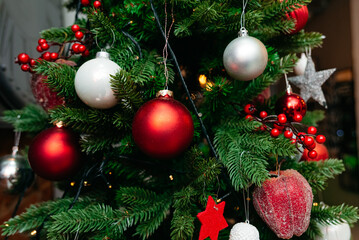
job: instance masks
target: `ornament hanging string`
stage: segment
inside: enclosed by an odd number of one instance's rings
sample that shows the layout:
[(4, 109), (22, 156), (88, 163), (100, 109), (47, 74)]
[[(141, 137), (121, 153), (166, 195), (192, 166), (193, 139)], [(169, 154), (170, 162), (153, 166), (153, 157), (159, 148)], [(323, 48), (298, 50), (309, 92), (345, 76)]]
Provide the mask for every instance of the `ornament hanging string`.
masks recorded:
[[(202, 130), (202, 131), (215, 158), (219, 161), (218, 156), (210, 138), (207, 132), (207, 130), (202, 120), (202, 114), (198, 112), (198, 111), (192, 99), (186, 83), (184, 79), (176, 57), (168, 41), (167, 43), (167, 47), (172, 57), (175, 64), (176, 69), (179, 74), (180, 78), (189, 100), (192, 106), (198, 120), (199, 120)], [(154, 7), (153, 2), (154, 1), (150, 0), (151, 8), (153, 12), (159, 29), (162, 34), (163, 37), (166, 38), (166, 36), (165, 32), (164, 32), (157, 13)]]
[(171, 23), (169, 28), (167, 32), (167, 20), (168, 16), (167, 11), (167, 1), (165, 0), (165, 6), (164, 4), (165, 14), (165, 23), (164, 27), (165, 43), (163, 50), (163, 54), (164, 72), (166, 81), (165, 84), (165, 88), (167, 91), (168, 87), (168, 80), (169, 76), (167, 64), (168, 54), (168, 42), (170, 35), (170, 33), (174, 23), (173, 4), (172, 2), (171, 13)]
[(111, 45), (108, 47), (107, 46), (104, 48), (100, 47), (98, 43), (98, 38), (96, 33), (95, 37), (95, 42), (97, 46), (97, 47), (101, 49), (101, 51), (105, 51), (107, 47), (108, 48), (112, 48), (115, 42), (116, 38), (114, 31), (110, 28), (111, 32), (112, 32), (112, 36), (113, 36)]
[(241, 16), (240, 21), (241, 31), (244, 30), (245, 30), (245, 10), (247, 6), (248, 2), (248, 0), (243, 0), (242, 3), (243, 4)]
[(249, 206), (250, 208), (249, 204), (250, 200), (248, 188), (244, 189), (243, 190), (243, 199), (244, 203), (245, 217), (246, 218), (245, 223), (250, 223), (249, 218)]
[[(290, 84), (289, 83), (287, 76), (286, 71), (284, 71), (284, 75), (286, 87), (286, 91), (289, 95), (290, 94), (292, 93), (292, 89)], [(283, 64), (283, 60), (281, 57), (280, 62), (280, 66), (281, 68)]]

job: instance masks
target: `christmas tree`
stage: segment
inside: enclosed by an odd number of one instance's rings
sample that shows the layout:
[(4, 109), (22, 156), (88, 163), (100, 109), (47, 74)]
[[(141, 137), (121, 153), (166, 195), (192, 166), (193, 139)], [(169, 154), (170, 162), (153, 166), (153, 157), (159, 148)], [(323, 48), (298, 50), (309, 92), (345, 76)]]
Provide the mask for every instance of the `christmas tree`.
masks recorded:
[[(315, 127), (325, 117), (322, 110), (307, 110), (305, 101), (311, 98), (326, 106), (321, 86), (335, 70), (316, 71), (309, 52), (322, 45), (323, 37), (320, 33), (302, 30), (308, 18), (307, 5), (311, 0), (255, 0), (247, 1), (211, 0), (117, 1), (111, 0), (93, 1), (69, 1), (68, 6), (86, 14), (86, 19), (77, 19), (73, 26), (62, 28), (53, 28), (42, 31), (37, 48), (41, 56), (33, 59), (25, 53), (19, 55), (17, 60), (22, 70), (30, 72), (35, 96), (43, 108), (31, 105), (19, 110), (6, 111), (4, 120), (13, 124), (16, 131), (38, 134), (29, 148), (28, 159), (35, 174), (58, 183), (64, 193), (63, 198), (31, 206), (23, 213), (8, 220), (2, 227), (2, 235), (10, 236), (18, 232), (27, 232), (37, 239), (185, 239), (314, 239), (323, 235), (323, 226), (355, 223), (359, 219), (358, 208), (346, 205), (332, 206), (317, 202), (317, 193), (325, 189), (327, 180), (343, 172), (345, 167), (340, 159), (330, 159), (323, 149), (325, 138)], [(296, 65), (299, 53), (307, 53), (307, 62), (304, 75), (286, 78)], [(279, 96), (268, 96), (268, 87), (279, 81), (285, 81), (286, 88)], [(292, 92), (290, 83), (297, 85), (301, 91), (299, 95)]]

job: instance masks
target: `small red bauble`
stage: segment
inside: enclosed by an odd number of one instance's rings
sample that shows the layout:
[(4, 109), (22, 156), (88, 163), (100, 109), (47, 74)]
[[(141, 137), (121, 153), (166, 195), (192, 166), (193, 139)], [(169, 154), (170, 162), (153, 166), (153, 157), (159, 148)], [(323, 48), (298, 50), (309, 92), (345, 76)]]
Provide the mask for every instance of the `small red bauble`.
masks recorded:
[(30, 66), (35, 66), (36, 65), (36, 61), (33, 59), (31, 59), (30, 62)]
[(46, 52), (42, 54), (42, 58), (47, 61), (50, 61), (51, 60), (51, 56), (50, 52)]
[(247, 104), (246, 106), (245, 104), (244, 111), (245, 113), (249, 114), (253, 114), (255, 111), (256, 110), (254, 105), (252, 104)]
[(193, 121), (190, 113), (184, 105), (177, 101), (167, 94), (172, 95), (171, 91), (165, 90), (161, 92), (160, 96), (146, 103), (137, 111), (132, 124), (132, 134), (135, 142), (140, 149), (146, 154), (155, 158), (166, 159), (174, 157), (178, 155), (186, 149), (190, 144), (193, 138), (194, 128)]
[(304, 142), (305, 146), (310, 146), (314, 144), (315, 144), (314, 139), (312, 137), (308, 136), (307, 135), (304, 139)]
[(275, 111), (277, 115), (284, 113), (289, 121), (292, 121), (294, 116), (299, 113), (303, 118), (305, 116), (307, 107), (305, 102), (298, 94), (292, 93), (287, 93), (277, 100), (275, 107)]
[(307, 22), (309, 14), (308, 13), (308, 9), (305, 5), (301, 7), (294, 10), (294, 11), (287, 13), (286, 14), (287, 18), (290, 19), (294, 19), (296, 20), (294, 29), (289, 32), (292, 34), (296, 33), (299, 31), (304, 28)]
[(17, 58), (18, 58), (19, 63), (24, 64), (28, 63), (30, 60), (30, 59), (29, 55), (25, 53), (20, 53), (22, 54), (19, 54)]
[(52, 60), (56, 60), (58, 57), (58, 53), (54, 52), (50, 54), (51, 61)]
[(261, 111), (259, 115), (261, 118), (264, 118), (268, 116), (267, 112), (265, 111)]
[(281, 131), (279, 129), (275, 128), (273, 128), (270, 133), (271, 136), (276, 138), (277, 137), (280, 135)]
[(39, 44), (36, 48), (37, 51), (40, 52), (44, 51)]
[[(308, 149), (304, 149), (301, 160), (304, 161), (315, 161), (326, 160), (329, 158), (329, 154), (327, 149), (325, 145), (321, 144), (316, 144), (314, 148), (309, 151)], [(313, 158), (312, 158), (308, 156), (311, 151), (315, 151), (317, 154), (317, 156)], [(313, 154), (312, 156), (314, 156)]]
[(64, 180), (75, 175), (81, 167), (82, 157), (78, 136), (74, 134), (71, 130), (63, 128), (53, 127), (43, 131), (34, 138), (29, 148), (28, 157), (29, 162), (34, 172), (41, 177), (52, 181)]
[(289, 138), (287, 139), (292, 138), (293, 134), (293, 132), (289, 130), (285, 130), (287, 131), (284, 131), (284, 137)]
[(301, 122), (303, 118), (301, 114), (295, 114), (293, 117), (293, 121), (297, 122)]
[(308, 152), (308, 157), (311, 159), (315, 159), (317, 156), (318, 155), (316, 151), (314, 150), (312, 150)]
[(82, 39), (84, 35), (81, 31), (77, 31), (75, 34), (75, 37), (79, 40), (81, 40)]
[(78, 50), (81, 54), (82, 53), (86, 50), (86, 47), (85, 46), (81, 44), (80, 46), (79, 44)]
[(38, 40), (38, 44), (40, 45), (44, 43), (48, 43), (47, 42), (45, 39), (41, 38)]
[[(300, 236), (307, 230), (310, 220), (310, 216), (313, 199), (312, 189), (304, 177), (295, 170), (289, 169), (290, 170), (281, 171), (278, 177), (269, 179), (263, 182), (262, 187), (256, 187), (253, 192), (253, 204), (257, 212), (262, 219), (277, 236), (278, 238), (291, 239), (293, 235)], [(277, 172), (270, 172), (273, 174), (277, 174)]]
[(308, 134), (312, 134), (312, 135), (316, 134), (317, 130), (316, 128), (317, 127), (312, 126), (308, 127), (308, 131), (307, 129)]
[(95, 8), (99, 8), (101, 6), (101, 2), (99, 1), (94, 1), (93, 5)]
[(319, 135), (316, 137), (316, 141), (321, 144), (325, 142), (326, 141), (326, 137), (323, 135)]
[(90, 1), (88, 0), (81, 0), (81, 4), (84, 6), (88, 6), (90, 3)]
[(71, 26), (71, 30), (75, 33), (80, 30), (80, 29), (79, 25), (75, 24)]
[(76, 43), (72, 45), (72, 49), (74, 52), (75, 53), (79, 53), (79, 48), (80, 44)]
[(28, 64), (22, 64), (21, 66), (21, 70), (27, 72), (25, 71), (29, 71), (30, 67)]
[(277, 118), (278, 118), (278, 122), (282, 124), (286, 123), (287, 121), (286, 115), (284, 114), (279, 114)]
[(48, 42), (47, 44), (46, 42), (40, 45), (42, 50), (48, 50), (49, 48)]

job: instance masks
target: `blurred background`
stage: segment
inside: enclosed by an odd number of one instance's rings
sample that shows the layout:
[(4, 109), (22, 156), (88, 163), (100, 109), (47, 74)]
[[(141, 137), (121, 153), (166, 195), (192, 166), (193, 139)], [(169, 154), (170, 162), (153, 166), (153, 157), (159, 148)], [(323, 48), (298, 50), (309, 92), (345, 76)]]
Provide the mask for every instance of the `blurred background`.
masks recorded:
[[(326, 144), (331, 158), (339, 158), (344, 160), (347, 171), (335, 179), (330, 181), (327, 189), (319, 196), (319, 200), (331, 205), (337, 205), (344, 202), (359, 207), (359, 178), (358, 141), (356, 140), (359, 133), (356, 129), (359, 123), (359, 13), (359, 0), (313, 0), (308, 6), (310, 12), (309, 20), (305, 29), (309, 31), (317, 31), (323, 33), (326, 37), (322, 48), (313, 50), (312, 55), (317, 71), (332, 68), (338, 69), (329, 80), (322, 86), (328, 103), (325, 120), (320, 124), (319, 131), (327, 136)], [(30, 74), (20, 70), (19, 66), (14, 64), (15, 57), (21, 52), (25, 52), (32, 56), (37, 56), (36, 47), (40, 31), (52, 27), (68, 26), (74, 22), (74, 13), (68, 12), (62, 7), (65, 1), (61, 0), (0, 0), (0, 115), (7, 109), (17, 109), (27, 104), (35, 102), (30, 85)], [(27, 190), (19, 208), (18, 214), (31, 204), (51, 199), (59, 195), (51, 182), (36, 177), (34, 184)], [(0, 224), (10, 218), (19, 196), (5, 192), (0, 192)], [(14, 142), (14, 133), (12, 127), (0, 121), (0, 157), (10, 153)], [(24, 149), (31, 141), (31, 136), (22, 135), (19, 149)], [(309, 99), (308, 105), (309, 110), (324, 109)], [(359, 225), (352, 229), (353, 240), (359, 240)], [(283, 86), (273, 86), (274, 91), (279, 88)], [(15, 239), (26, 239), (19, 236)], [(293, 91), (299, 93), (298, 88)]]

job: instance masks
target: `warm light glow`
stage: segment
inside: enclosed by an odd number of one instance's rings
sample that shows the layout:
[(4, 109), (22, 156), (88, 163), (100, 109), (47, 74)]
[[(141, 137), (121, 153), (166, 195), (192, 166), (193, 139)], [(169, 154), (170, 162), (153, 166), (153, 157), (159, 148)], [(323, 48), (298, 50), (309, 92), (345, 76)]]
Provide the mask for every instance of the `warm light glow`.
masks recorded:
[(3, 224), (7, 227), (10, 225), (6, 223), (7, 224)]
[(109, 185), (108, 188), (111, 189), (112, 187), (112, 185)]
[(110, 175), (112, 175), (112, 172), (107, 173)]
[(61, 121), (59, 121), (55, 123), (58, 128), (62, 128), (63, 126), (63, 122)]
[(75, 186), (75, 182), (71, 182), (70, 184), (72, 187)]
[(83, 184), (85, 185), (83, 186), (85, 186), (89, 185), (88, 184), (87, 180), (86, 182), (85, 180)]
[(206, 90), (208, 91), (212, 91), (212, 88), (214, 84), (212, 83), (214, 82), (209, 82), (211, 81), (207, 82), (206, 86)]
[(315, 202), (314, 201), (313, 206), (318, 206), (318, 204), (319, 203)]
[(217, 199), (216, 201), (217, 203), (221, 202), (221, 199)]
[(207, 79), (207, 77), (206, 76), (202, 74), (203, 75), (200, 75), (198, 80), (199, 80), (200, 85), (202, 88), (206, 87)]
[(36, 229), (35, 231), (34, 229), (31, 233), (32, 236), (36, 235), (37, 233)]
[(172, 175), (169, 176), (169, 177), (172, 182), (173, 180), (174, 179)]

